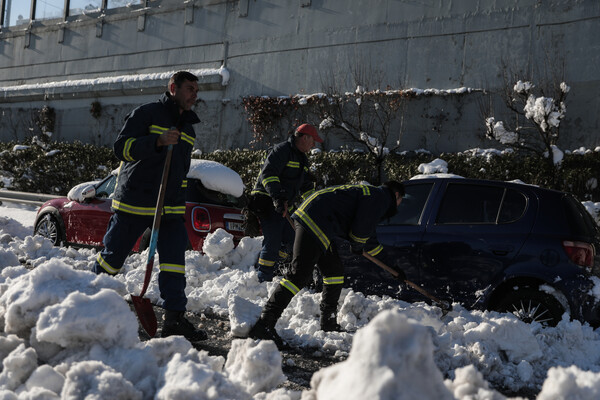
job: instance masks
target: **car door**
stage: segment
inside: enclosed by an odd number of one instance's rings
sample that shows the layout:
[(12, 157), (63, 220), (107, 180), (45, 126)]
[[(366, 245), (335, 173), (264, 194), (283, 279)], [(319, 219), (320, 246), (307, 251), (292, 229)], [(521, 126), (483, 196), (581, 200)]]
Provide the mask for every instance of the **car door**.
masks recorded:
[(84, 245), (97, 246), (101, 246), (112, 212), (111, 208), (112, 202), (110, 196), (114, 190), (116, 179), (115, 175), (111, 175), (95, 186), (96, 195), (92, 198), (86, 199), (83, 202), (73, 201), (64, 206), (64, 219), (66, 230), (66, 242)]
[(420, 256), (419, 251), (425, 231), (425, 207), (434, 186), (432, 182), (405, 185), (406, 192), (395, 216), (380, 223), (377, 229), (377, 239), (385, 248), (384, 256), (388, 263), (395, 267), (403, 269), (409, 279), (419, 279), (419, 273)]
[[(389, 265), (404, 270), (410, 280), (418, 279), (419, 273), (419, 248), (422, 237), (425, 231), (425, 227), (427, 203), (431, 196), (434, 186), (432, 181), (405, 185), (406, 194), (398, 208), (397, 214), (391, 218), (383, 221), (378, 225), (376, 232), (378, 241), (384, 248), (376, 257)], [(387, 295), (401, 298), (408, 301), (423, 299), (416, 292), (404, 290), (399, 294), (399, 282), (389, 273), (362, 257), (352, 256), (348, 257), (346, 252), (340, 252), (347, 272), (346, 282), (358, 291), (368, 294)], [(341, 248), (347, 247), (344, 243)]]
[(453, 181), (443, 185), (438, 197), (440, 201), (436, 210), (432, 213), (428, 222), (421, 249), (421, 282), (425, 288), (441, 298), (472, 306), (485, 289), (502, 277), (503, 270), (508, 267), (515, 256), (519, 251), (531, 229), (533, 213), (526, 213), (529, 201), (525, 191), (489, 183), (465, 183)]

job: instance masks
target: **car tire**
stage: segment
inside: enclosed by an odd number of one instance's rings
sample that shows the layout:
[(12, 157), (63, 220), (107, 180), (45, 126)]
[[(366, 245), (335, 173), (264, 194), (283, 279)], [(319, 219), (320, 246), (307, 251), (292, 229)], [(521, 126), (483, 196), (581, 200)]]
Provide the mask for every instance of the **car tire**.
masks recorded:
[(46, 238), (52, 241), (54, 246), (60, 246), (64, 242), (65, 238), (65, 233), (59, 223), (57, 218), (52, 214), (48, 213), (43, 216), (38, 222), (34, 230), (34, 235), (38, 235)]
[(559, 300), (550, 294), (530, 287), (523, 287), (507, 293), (497, 304), (493, 309), (496, 311), (512, 313), (520, 319), (527, 323), (538, 322), (544, 326), (556, 326), (561, 320), (563, 314), (566, 310)]

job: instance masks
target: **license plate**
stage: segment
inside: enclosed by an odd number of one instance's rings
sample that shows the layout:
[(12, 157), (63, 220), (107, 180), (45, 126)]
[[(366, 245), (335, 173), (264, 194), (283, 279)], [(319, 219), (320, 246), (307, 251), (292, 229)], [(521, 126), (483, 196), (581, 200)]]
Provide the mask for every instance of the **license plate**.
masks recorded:
[(226, 222), (226, 227), (228, 231), (238, 231), (242, 232), (244, 230), (241, 222)]

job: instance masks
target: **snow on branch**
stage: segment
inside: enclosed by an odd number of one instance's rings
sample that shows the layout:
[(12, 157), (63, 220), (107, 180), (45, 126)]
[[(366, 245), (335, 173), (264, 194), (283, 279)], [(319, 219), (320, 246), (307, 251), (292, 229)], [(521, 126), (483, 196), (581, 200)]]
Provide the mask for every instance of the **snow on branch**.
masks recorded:
[(554, 97), (534, 94), (535, 85), (531, 82), (518, 80), (512, 88), (512, 94), (505, 99), (507, 107), (516, 114), (513, 124), (511, 125), (504, 121), (499, 121), (493, 116), (485, 117), (486, 130), (488, 138), (495, 140), (503, 144), (530, 151), (549, 159), (551, 154), (555, 164), (560, 162), (562, 152), (558, 148), (559, 130), (561, 121), (565, 118), (566, 108), (565, 101), (570, 88), (565, 82), (561, 82), (556, 88)]

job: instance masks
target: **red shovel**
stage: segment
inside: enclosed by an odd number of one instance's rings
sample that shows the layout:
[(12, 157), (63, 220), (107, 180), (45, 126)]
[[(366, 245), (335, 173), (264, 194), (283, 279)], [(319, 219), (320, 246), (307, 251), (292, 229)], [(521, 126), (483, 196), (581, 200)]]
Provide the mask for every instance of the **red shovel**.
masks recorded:
[(158, 235), (161, 220), (168, 175), (172, 156), (173, 145), (169, 145), (163, 171), (161, 185), (160, 184), (158, 199), (154, 217), (148, 253), (148, 259), (146, 267), (144, 282), (140, 296), (130, 295), (139, 320), (143, 328), (151, 338), (155, 336), (157, 329), (157, 319), (152, 304), (149, 299), (144, 297), (149, 284), (152, 273), (155, 253), (157, 245)]

